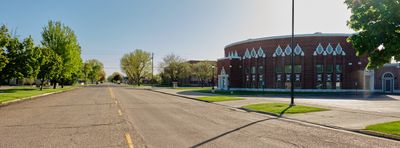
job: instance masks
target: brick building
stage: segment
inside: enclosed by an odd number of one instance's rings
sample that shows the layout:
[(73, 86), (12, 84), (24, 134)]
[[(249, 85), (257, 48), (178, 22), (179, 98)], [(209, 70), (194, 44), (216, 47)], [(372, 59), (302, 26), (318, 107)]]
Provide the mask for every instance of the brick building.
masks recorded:
[[(294, 43), (294, 49), (290, 48), (291, 36), (279, 36), (251, 39), (230, 44), (225, 47), (225, 57), (218, 59), (217, 63), (218, 71), (218, 88), (224, 90), (243, 90), (266, 91), (287, 91), (290, 89), (291, 67), (291, 60), (290, 56), (294, 51), (294, 86), (297, 91), (316, 91), (331, 92), (360, 91), (383, 91), (383, 86), (390, 86), (385, 84), (373, 83), (380, 81), (383, 83), (381, 75), (391, 69), (393, 78), (390, 83), (391, 92), (396, 92), (400, 83), (394, 82), (399, 72), (398, 66), (394, 68), (385, 68), (369, 71), (364, 69), (368, 62), (367, 56), (363, 56), (357, 57), (352, 45), (345, 40), (352, 34), (330, 34), (317, 33), (309, 34), (295, 35)], [(384, 79), (390, 79), (385, 77)]]

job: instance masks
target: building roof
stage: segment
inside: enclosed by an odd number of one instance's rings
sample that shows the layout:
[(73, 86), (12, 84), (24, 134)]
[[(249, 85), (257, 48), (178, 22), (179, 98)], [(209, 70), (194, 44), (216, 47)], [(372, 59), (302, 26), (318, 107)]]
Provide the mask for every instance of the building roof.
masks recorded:
[[(265, 37), (253, 39), (249, 39), (241, 41), (235, 42), (225, 46), (225, 48), (240, 44), (252, 42), (259, 41), (269, 40), (278, 39), (290, 38), (292, 36), (290, 35), (283, 35), (281, 36), (275, 36)], [(353, 34), (339, 33), (324, 33), (316, 32), (318, 33), (310, 34), (295, 34), (294, 36), (295, 38), (302, 37), (336, 37), (341, 36), (348, 37), (352, 35)]]

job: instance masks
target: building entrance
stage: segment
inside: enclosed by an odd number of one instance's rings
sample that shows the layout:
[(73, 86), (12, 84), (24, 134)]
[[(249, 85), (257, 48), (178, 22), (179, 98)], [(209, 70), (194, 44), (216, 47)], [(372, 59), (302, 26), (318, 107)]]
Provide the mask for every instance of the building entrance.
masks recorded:
[(394, 81), (393, 83), (394, 77), (392, 73), (386, 73), (384, 74), (383, 74), (382, 78), (383, 92), (388, 93), (393, 93)]

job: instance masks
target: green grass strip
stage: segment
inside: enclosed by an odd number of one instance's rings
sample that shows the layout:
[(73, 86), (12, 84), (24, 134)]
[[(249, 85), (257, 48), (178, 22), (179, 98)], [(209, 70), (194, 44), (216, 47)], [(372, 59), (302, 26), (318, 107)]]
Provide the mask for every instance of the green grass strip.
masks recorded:
[(197, 98), (200, 100), (212, 102), (217, 102), (226, 101), (241, 100), (246, 100), (243, 98), (234, 97), (226, 96), (206, 96), (208, 97), (203, 97)]
[(379, 123), (381, 124), (370, 125), (366, 127), (366, 130), (368, 130), (380, 132), (388, 134), (396, 135), (400, 136), (400, 121), (393, 121), (395, 122)]
[(314, 107), (298, 105), (290, 107), (288, 104), (282, 103), (262, 103), (260, 104), (254, 104), (243, 106), (242, 108), (253, 110), (257, 111), (266, 112), (277, 114), (279, 115), (284, 114), (288, 114), (305, 113), (310, 112), (325, 111), (329, 109), (327, 109)]
[(211, 87), (178, 87), (173, 89), (180, 90), (188, 90), (192, 91), (207, 90), (211, 90)]
[(14, 87), (9, 89), (1, 90), (0, 91), (0, 103), (13, 100), (30, 97), (48, 93), (66, 91), (64, 90), (69, 90), (75, 88), (75, 86), (64, 86), (64, 88), (58, 87), (60, 88), (55, 89), (49, 88), (44, 88), (41, 92), (39, 88), (38, 88), (26, 86), (17, 86), (19, 87)]

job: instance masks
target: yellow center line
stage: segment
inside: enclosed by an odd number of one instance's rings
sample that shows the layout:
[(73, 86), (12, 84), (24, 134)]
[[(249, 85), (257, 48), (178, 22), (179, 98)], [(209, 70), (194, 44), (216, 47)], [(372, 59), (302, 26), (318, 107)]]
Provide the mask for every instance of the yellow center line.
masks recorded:
[(131, 137), (129, 133), (125, 133), (125, 137), (129, 148), (134, 148), (134, 147)]
[(122, 116), (122, 112), (123, 111), (119, 110), (118, 111), (119, 116)]
[(109, 86), (109, 92), (112, 99), (115, 99), (115, 96), (111, 88)]

